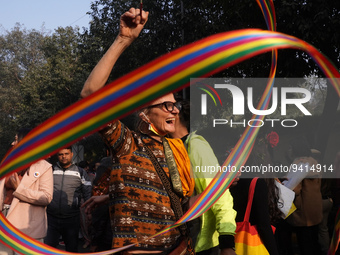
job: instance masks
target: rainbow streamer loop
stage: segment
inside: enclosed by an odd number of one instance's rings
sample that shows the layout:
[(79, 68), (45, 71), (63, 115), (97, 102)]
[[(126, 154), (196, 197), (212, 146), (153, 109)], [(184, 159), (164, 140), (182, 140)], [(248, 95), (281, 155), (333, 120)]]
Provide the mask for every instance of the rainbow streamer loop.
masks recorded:
[[(254, 29), (245, 29), (217, 34), (188, 45), (174, 51), (155, 60), (115, 81), (88, 97), (79, 101), (48, 120), (30, 132), (13, 150), (9, 151), (0, 164), (0, 178), (25, 168), (38, 160), (58, 151), (61, 147), (70, 145), (85, 136), (95, 132), (112, 120), (125, 116), (146, 104), (150, 101), (168, 93), (179, 90), (189, 85), (190, 77), (207, 77), (224, 69), (259, 54), (272, 51), (272, 64), (267, 86), (259, 104), (258, 109), (266, 109), (269, 103), (276, 70), (277, 50), (290, 48), (302, 50), (308, 53), (331, 81), (340, 97), (340, 75), (335, 66), (322, 54), (309, 44), (295, 37), (276, 32), (274, 7), (272, 1), (266, 0), (257, 0), (266, 21), (269, 31)], [(204, 212), (209, 209), (230, 185), (236, 173), (218, 173), (216, 177), (182, 218), (172, 226), (161, 231), (159, 235), (185, 222), (198, 217)], [(30, 238), (17, 230), (0, 213), (0, 240), (22, 254), (72, 254), (49, 247)], [(258, 130), (248, 126), (232, 152), (223, 165), (235, 166), (238, 170), (246, 161), (254, 143)], [(124, 248), (95, 254), (111, 254)], [(264, 116), (254, 116), (254, 118), (260, 119)]]
[[(339, 74), (336, 68), (319, 52), (312, 46), (303, 41), (291, 36), (276, 32), (253, 29), (244, 29), (214, 35), (181, 48), (156, 60), (117, 80), (88, 97), (72, 105), (37, 127), (28, 134), (13, 150), (9, 152), (0, 164), (0, 178), (15, 170), (18, 171), (28, 166), (39, 159), (47, 156), (57, 151), (60, 147), (69, 145), (86, 135), (95, 132), (110, 121), (126, 115), (150, 101), (165, 94), (189, 86), (189, 77), (205, 77), (259, 54), (275, 49), (293, 48), (303, 50), (310, 54), (324, 72), (328, 78), (339, 78)], [(331, 79), (338, 94), (340, 94), (339, 79)]]
[(340, 208), (338, 208), (335, 219), (335, 224), (332, 237), (331, 240), (330, 247), (328, 253), (328, 255), (335, 255), (337, 250), (338, 250), (340, 239)]

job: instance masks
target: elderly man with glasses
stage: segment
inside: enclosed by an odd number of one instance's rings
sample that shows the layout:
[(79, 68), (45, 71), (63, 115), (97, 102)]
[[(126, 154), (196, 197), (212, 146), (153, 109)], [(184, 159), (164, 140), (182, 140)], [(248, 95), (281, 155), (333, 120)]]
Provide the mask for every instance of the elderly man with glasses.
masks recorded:
[[(88, 213), (95, 207), (100, 204), (109, 202), (109, 208), (113, 235), (112, 248), (119, 248), (133, 243), (137, 244), (121, 254), (171, 254), (175, 252), (184, 252), (179, 254), (194, 254), (185, 224), (158, 236), (153, 236), (163, 229), (175, 223), (183, 214), (181, 202), (192, 195), (194, 188), (194, 181), (190, 174), (190, 162), (184, 145), (180, 139), (167, 139), (165, 135), (175, 131), (175, 120), (182, 106), (174, 98), (173, 94), (168, 94), (155, 100), (138, 112), (139, 121), (136, 133), (132, 131), (119, 121), (114, 121), (102, 129), (100, 133), (112, 152), (113, 167), (104, 174), (94, 189), (95, 195), (83, 205)], [(81, 96), (86, 97), (104, 86), (116, 61), (123, 51), (137, 38), (148, 18), (149, 13), (144, 11), (140, 16), (140, 10), (132, 8), (127, 12), (123, 14), (120, 21), (120, 32), (113, 44), (98, 63), (90, 75), (83, 88)]]

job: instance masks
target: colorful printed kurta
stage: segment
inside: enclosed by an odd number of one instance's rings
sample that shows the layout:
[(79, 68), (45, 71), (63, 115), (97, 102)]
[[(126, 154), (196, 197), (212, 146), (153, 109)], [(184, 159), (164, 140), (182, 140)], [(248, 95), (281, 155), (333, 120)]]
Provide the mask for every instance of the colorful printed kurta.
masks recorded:
[(93, 195), (98, 195), (110, 193), (110, 206), (111, 224), (113, 232), (113, 236), (112, 247), (115, 248), (138, 242), (137, 249), (158, 250), (163, 250), (167, 249), (175, 244), (180, 235), (179, 231), (175, 229), (155, 238), (149, 238), (149, 237), (175, 222), (175, 217), (170, 205), (170, 201), (167, 193), (158, 175), (145, 151), (142, 148), (142, 142), (151, 149), (165, 171), (169, 176), (169, 173), (164, 154), (163, 144), (147, 136), (141, 136), (131, 131), (119, 121), (110, 124), (100, 132), (113, 151), (113, 167), (110, 173), (104, 173), (97, 186), (94, 187)]

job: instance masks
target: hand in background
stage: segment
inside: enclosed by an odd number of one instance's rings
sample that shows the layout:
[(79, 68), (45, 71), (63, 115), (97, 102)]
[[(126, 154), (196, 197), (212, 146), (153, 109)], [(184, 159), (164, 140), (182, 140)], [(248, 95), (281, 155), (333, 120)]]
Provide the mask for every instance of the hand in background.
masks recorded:
[(225, 249), (221, 249), (220, 254), (221, 255), (236, 255), (235, 251), (231, 248), (227, 248)]
[(108, 202), (109, 200), (109, 195), (102, 195), (100, 196), (93, 196), (89, 199), (83, 204), (82, 204), (81, 208), (85, 208), (85, 213), (87, 214), (91, 214), (91, 213), (95, 208)]

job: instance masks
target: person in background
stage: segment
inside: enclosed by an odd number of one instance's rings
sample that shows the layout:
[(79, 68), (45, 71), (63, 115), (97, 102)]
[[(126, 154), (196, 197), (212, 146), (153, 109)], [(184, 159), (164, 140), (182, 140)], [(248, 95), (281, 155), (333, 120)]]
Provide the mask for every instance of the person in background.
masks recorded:
[(72, 160), (73, 158), (72, 147), (68, 147), (60, 150), (57, 154), (58, 160), (57, 164), (53, 166), (53, 177), (54, 181), (53, 192), (53, 199), (47, 208), (48, 222), (48, 230), (44, 243), (53, 247), (57, 247), (59, 242), (59, 237), (62, 236), (62, 238), (65, 243), (65, 251), (76, 252), (78, 251), (78, 239), (80, 227), (80, 211), (81, 199), (88, 200), (91, 196), (91, 182), (85, 170), (73, 164)]
[(336, 255), (340, 255), (340, 251), (339, 244), (337, 229), (338, 230), (337, 226), (339, 226), (339, 217), (337, 217), (340, 212), (340, 151), (338, 151), (334, 159), (334, 167), (333, 167), (335, 174), (331, 190), (332, 190), (333, 204), (333, 214), (331, 218), (330, 216), (331, 225), (333, 226), (332, 233), (331, 243), (330, 248), (330, 252), (335, 252)]
[[(0, 182), (0, 203), (2, 212), (10, 223), (19, 230), (25, 234), (41, 242), (46, 235), (47, 231), (47, 223), (46, 206), (51, 202), (53, 194), (53, 182), (52, 165), (45, 160), (40, 160), (26, 169), (15, 173), (7, 177), (3, 178)], [(16, 146), (29, 131), (29, 129), (20, 129), (16, 135), (12, 146)], [(0, 254), (3, 255), (17, 254), (8, 247), (0, 243)]]
[[(233, 208), (233, 199), (228, 189), (211, 208), (200, 217), (200, 225), (198, 232), (197, 240), (195, 243), (195, 250), (198, 255), (211, 255), (218, 254), (225, 255), (230, 254), (235, 254), (234, 248), (235, 246), (234, 237), (236, 226), (235, 218), (237, 214)], [(182, 108), (176, 120), (176, 126), (175, 131), (170, 134), (171, 137), (176, 138), (181, 138), (186, 146), (190, 160), (193, 169), (196, 169), (196, 166), (212, 166), (216, 167), (219, 165), (216, 157), (208, 142), (201, 136), (195, 133), (197, 132), (189, 133), (190, 128), (189, 124), (190, 120), (190, 102), (186, 100), (178, 101), (182, 104)], [(206, 176), (205, 173), (195, 171), (195, 190), (197, 194), (202, 193), (207, 187), (212, 180), (214, 176)]]
[(85, 160), (81, 161), (78, 163), (78, 166), (82, 168), (88, 173), (90, 171), (90, 167), (89, 163)]
[[(96, 252), (103, 251), (111, 249), (112, 243), (112, 231), (110, 221), (109, 204), (104, 204), (97, 207), (93, 210), (90, 218), (91, 226), (90, 224), (91, 243), (90, 252)], [(93, 191), (92, 195), (97, 196), (105, 194), (101, 188), (96, 186), (102, 182), (103, 184), (103, 180), (111, 178), (105, 174), (110, 172), (112, 168), (112, 157), (105, 157), (101, 159), (101, 160), (96, 172), (96, 177), (93, 183)]]
[(318, 226), (322, 220), (322, 206), (321, 183), (321, 175), (315, 170), (318, 163), (312, 156), (311, 149), (305, 137), (296, 137), (291, 140), (291, 150), (293, 161), (291, 166), (300, 169), (300, 168), (305, 172), (302, 180), (297, 176), (301, 174), (301, 171), (297, 171), (295, 175), (282, 184), (286, 185), (292, 183), (294, 178), (298, 178), (298, 182), (292, 189), (295, 193), (294, 205), (296, 206), (296, 209), (286, 220), (293, 229), (292, 230), (296, 233), (299, 250), (302, 255), (321, 255), (321, 250), (318, 239)]
[(90, 177), (92, 181), (96, 178), (97, 168), (99, 167), (100, 163), (99, 161), (94, 161), (96, 162), (91, 163), (89, 169), (88, 174)]
[(94, 164), (93, 166), (88, 163), (88, 162), (84, 160), (84, 161), (79, 162), (78, 166), (81, 168), (83, 168), (87, 173), (91, 181), (91, 183), (93, 183), (93, 179), (94, 180), (96, 176), (96, 172), (95, 170), (96, 168)]
[[(112, 242), (112, 248), (117, 248), (136, 243), (136, 245), (123, 252), (130, 254), (168, 254), (172, 252), (182, 252), (179, 254), (193, 254), (185, 224), (170, 230), (160, 236), (152, 237), (156, 233), (176, 222), (183, 214), (181, 203), (185, 198), (192, 195), (194, 188), (194, 181), (190, 174), (190, 162), (184, 146), (180, 139), (165, 139), (166, 134), (174, 131), (176, 118), (180, 110), (180, 106), (175, 100), (173, 94), (167, 94), (151, 102), (137, 113), (138, 121), (136, 132), (132, 131), (119, 120), (110, 123), (100, 131), (105, 142), (111, 149), (113, 166), (105, 175), (109, 177), (100, 180), (95, 191), (100, 196), (92, 196), (90, 200), (83, 205), (88, 212), (100, 204), (108, 202), (113, 235)], [(120, 23), (120, 31), (112, 45), (95, 67), (84, 85), (81, 96), (85, 97), (90, 95), (104, 86), (116, 61), (123, 51), (137, 38), (148, 18), (149, 13), (144, 11), (141, 16), (139, 9), (132, 8), (121, 16)]]
[[(279, 254), (272, 227), (281, 217), (281, 212), (278, 207), (279, 196), (279, 192), (274, 178), (259, 178), (256, 184), (252, 206), (249, 220), (252, 225), (256, 225), (259, 235), (263, 243), (270, 255), (277, 255)], [(242, 178), (240, 178), (236, 185), (231, 187), (230, 191), (234, 199), (234, 209), (237, 211), (236, 222), (241, 222), (243, 221), (247, 205), (249, 189), (252, 179), (244, 173)], [(271, 164), (271, 160), (266, 144), (263, 139), (258, 138), (245, 165), (248, 166), (258, 166)]]
[[(90, 223), (88, 219), (84, 209), (82, 207), (80, 210), (80, 224), (81, 232), (80, 234), (84, 240), (83, 248), (86, 248), (91, 244), (91, 240), (92, 241), (89, 233)], [(95, 177), (95, 175), (91, 169), (90, 164), (86, 161), (85, 160), (80, 162), (79, 161), (78, 166), (81, 168), (85, 170), (88, 175), (91, 182), (91, 185), (93, 185), (93, 181)], [(84, 198), (82, 198), (80, 203), (84, 203)]]
[[(328, 253), (329, 248), (330, 244), (330, 234), (328, 226), (328, 221), (329, 215), (333, 207), (332, 190), (333, 179), (331, 179), (326, 176), (324, 176), (326, 177), (321, 179), (321, 184), (322, 206), (322, 211), (323, 215), (322, 220), (318, 227), (318, 237), (322, 255), (327, 255)], [(322, 156), (321, 152), (315, 149), (311, 149), (311, 155), (319, 164), (323, 164), (322, 160)]]

